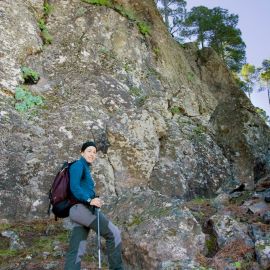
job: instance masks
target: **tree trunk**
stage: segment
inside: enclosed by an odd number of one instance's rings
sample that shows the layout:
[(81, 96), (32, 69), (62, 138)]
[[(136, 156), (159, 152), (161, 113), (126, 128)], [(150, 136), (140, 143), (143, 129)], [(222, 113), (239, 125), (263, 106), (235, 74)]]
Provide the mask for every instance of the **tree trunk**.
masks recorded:
[(268, 101), (269, 106), (270, 104), (270, 86), (268, 87), (267, 87)]
[(201, 44), (202, 48), (204, 48), (204, 38), (203, 33), (201, 30), (198, 35), (198, 40)]
[(162, 0), (162, 3), (164, 7), (164, 11), (165, 23), (169, 30), (169, 8), (168, 3), (169, 5), (169, 0)]

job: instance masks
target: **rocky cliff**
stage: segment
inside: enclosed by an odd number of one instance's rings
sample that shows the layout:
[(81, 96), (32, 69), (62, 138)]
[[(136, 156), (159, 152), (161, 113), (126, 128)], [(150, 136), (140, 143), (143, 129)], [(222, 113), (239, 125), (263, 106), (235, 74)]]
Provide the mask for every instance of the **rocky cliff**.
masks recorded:
[[(269, 190), (270, 158), (270, 129), (257, 114), (249, 100), (236, 85), (232, 76), (213, 50), (207, 48), (199, 51), (192, 43), (181, 46), (171, 38), (152, 0), (92, 1), (101, 5), (93, 4), (89, 1), (71, 0), (44, 1), (38, 0), (5, 0), (0, 2), (0, 117), (1, 136), (0, 187), (1, 223), (46, 218), (47, 193), (57, 168), (66, 160), (70, 161), (78, 157), (81, 143), (89, 139), (95, 139), (100, 149), (93, 171), (99, 194), (108, 202), (105, 211), (122, 228), (124, 247), (123, 254), (127, 269), (206, 269), (206, 265), (222, 269), (234, 269), (236, 262), (253, 264), (256, 269), (266, 269), (270, 268), (269, 239), (269, 206), (266, 202)], [(225, 252), (236, 242), (241, 243), (244, 251), (235, 259)], [(31, 74), (32, 80), (26, 77), (26, 68), (31, 68)]]

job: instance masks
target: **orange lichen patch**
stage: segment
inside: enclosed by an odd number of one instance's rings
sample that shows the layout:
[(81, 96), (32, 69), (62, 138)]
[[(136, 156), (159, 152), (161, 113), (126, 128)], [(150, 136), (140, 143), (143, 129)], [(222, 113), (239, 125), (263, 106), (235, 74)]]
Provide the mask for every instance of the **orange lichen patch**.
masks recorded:
[(15, 93), (14, 93), (10, 90), (9, 89), (5, 89), (1, 88), (0, 90), (0, 94), (2, 94), (4, 96), (10, 97), (14, 97)]

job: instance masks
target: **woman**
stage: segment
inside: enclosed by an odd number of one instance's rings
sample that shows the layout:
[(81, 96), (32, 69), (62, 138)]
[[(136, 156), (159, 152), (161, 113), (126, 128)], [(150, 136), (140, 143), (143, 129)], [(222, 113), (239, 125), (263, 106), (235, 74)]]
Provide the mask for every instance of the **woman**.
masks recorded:
[[(81, 257), (85, 254), (87, 237), (90, 229), (92, 229), (97, 233), (97, 214), (96, 207), (100, 208), (104, 202), (101, 199), (96, 197), (95, 190), (95, 184), (92, 178), (90, 169), (89, 167), (96, 158), (96, 152), (97, 150), (95, 142), (89, 141), (83, 144), (81, 148), (81, 158), (73, 164), (71, 166), (69, 171), (70, 173), (70, 186), (72, 194), (76, 200), (82, 202), (71, 207), (70, 212), (70, 218), (74, 225), (70, 240), (70, 245), (66, 257), (65, 270), (79, 270), (81, 266)], [(121, 238), (119, 229), (109, 221), (105, 215), (100, 212), (99, 215), (100, 233), (106, 240), (107, 251), (108, 255), (109, 269), (118, 270), (122, 270), (123, 268), (121, 254)]]

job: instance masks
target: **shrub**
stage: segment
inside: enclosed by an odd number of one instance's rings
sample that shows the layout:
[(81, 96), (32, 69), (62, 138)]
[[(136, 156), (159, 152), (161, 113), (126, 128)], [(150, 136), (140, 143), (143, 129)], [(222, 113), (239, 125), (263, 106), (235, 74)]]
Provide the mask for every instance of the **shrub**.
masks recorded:
[(198, 125), (194, 128), (193, 128), (192, 132), (189, 136), (189, 139), (192, 140), (197, 143), (205, 143), (207, 139), (207, 127), (204, 126), (200, 124)]
[(159, 80), (161, 77), (161, 75), (154, 67), (148, 66), (148, 69), (146, 71), (146, 76), (147, 78), (151, 76), (157, 77)]
[(153, 51), (155, 55), (157, 59), (160, 54), (160, 48), (156, 47), (155, 48), (154, 46)]
[(181, 112), (180, 108), (177, 106), (173, 106), (170, 110), (170, 111), (173, 115), (178, 114), (182, 113)]
[(150, 35), (150, 31), (151, 31), (150, 27), (147, 23), (143, 21), (139, 21), (138, 23), (137, 21), (137, 25), (141, 34), (145, 35), (143, 36)]
[(21, 70), (23, 78), (25, 83), (33, 84), (37, 83), (40, 77), (39, 73), (30, 68), (23, 66), (25, 67), (21, 67)]
[(111, 0), (81, 0), (84, 2), (91, 4), (103, 6), (112, 7), (112, 3)]
[(202, 135), (206, 133), (207, 129), (206, 127), (202, 125), (200, 125), (196, 126), (193, 130), (193, 133), (197, 135)]
[(270, 123), (270, 119), (269, 117), (264, 110), (258, 107), (255, 108), (257, 114), (269, 125)]
[(47, 3), (45, 3), (43, 7), (44, 15), (46, 16), (50, 15), (53, 10), (53, 6), (51, 4)]
[(131, 10), (129, 10), (125, 8), (121, 5), (116, 5), (115, 7), (114, 5), (114, 10), (121, 14), (123, 16), (132, 21), (136, 21), (136, 17), (133, 11)]
[(53, 39), (53, 36), (52, 38), (51, 33), (50, 35), (47, 29), (43, 31), (42, 32), (41, 34), (44, 44), (51, 44)]
[(233, 266), (236, 267), (238, 269), (242, 268), (241, 267), (241, 262), (239, 261), (235, 262), (234, 261)]
[(44, 19), (41, 19), (38, 21), (38, 25), (41, 31), (41, 36), (44, 43), (45, 44), (51, 44), (53, 39), (54, 38), (50, 35), (48, 30)]
[(124, 69), (127, 73), (128, 72), (132, 70), (129, 64), (127, 63), (125, 63), (124, 65)]
[(38, 25), (41, 31), (44, 31), (42, 30), (47, 29), (46, 24), (44, 19), (40, 19), (38, 22)]

